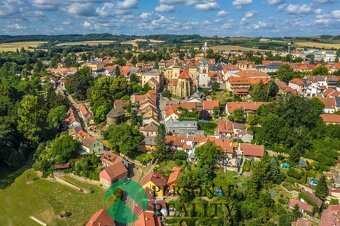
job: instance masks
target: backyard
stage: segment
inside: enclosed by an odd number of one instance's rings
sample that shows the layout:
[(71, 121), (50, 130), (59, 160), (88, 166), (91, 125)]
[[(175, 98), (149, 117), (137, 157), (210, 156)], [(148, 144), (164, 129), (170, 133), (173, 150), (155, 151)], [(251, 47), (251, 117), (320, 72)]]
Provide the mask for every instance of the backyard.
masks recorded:
[[(0, 199), (2, 200), (2, 204), (0, 207), (0, 225), (37, 225), (34, 221), (29, 218), (33, 216), (46, 223), (49, 225), (84, 225), (89, 218), (97, 211), (102, 208), (106, 207), (108, 203), (104, 202), (104, 191), (93, 185), (83, 185), (85, 183), (73, 181), (81, 186), (91, 187), (94, 192), (90, 194), (85, 194), (56, 182), (38, 177), (36, 173), (33, 169), (29, 169), (15, 179), (15, 181), (3, 189), (0, 189)], [(60, 215), (64, 211), (72, 212), (71, 217), (61, 218)]]

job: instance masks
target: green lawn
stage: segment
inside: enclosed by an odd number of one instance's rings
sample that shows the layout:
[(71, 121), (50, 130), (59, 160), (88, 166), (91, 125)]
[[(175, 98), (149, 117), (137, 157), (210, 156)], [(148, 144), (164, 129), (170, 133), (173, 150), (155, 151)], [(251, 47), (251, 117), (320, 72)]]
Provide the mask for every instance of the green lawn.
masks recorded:
[[(94, 212), (102, 208), (106, 208), (104, 201), (104, 192), (98, 187), (90, 186), (94, 188), (94, 193), (90, 194), (85, 194), (63, 185), (57, 182), (52, 182), (45, 179), (38, 178), (33, 170), (31, 169), (26, 171), (20, 176), (10, 185), (3, 189), (0, 189), (0, 198), (1, 202), (0, 209), (0, 225), (37, 225), (29, 218), (31, 215), (50, 225), (84, 225)], [(65, 219), (60, 218), (59, 216), (62, 211), (69, 211), (73, 214)]]

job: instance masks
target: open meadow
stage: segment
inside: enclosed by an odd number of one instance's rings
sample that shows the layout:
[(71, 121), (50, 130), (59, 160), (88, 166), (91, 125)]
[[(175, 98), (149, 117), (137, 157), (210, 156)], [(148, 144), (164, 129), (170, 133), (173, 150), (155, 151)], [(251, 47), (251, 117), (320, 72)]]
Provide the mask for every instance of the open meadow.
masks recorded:
[(29, 50), (39, 47), (42, 43), (43, 44), (47, 42), (33, 41), (29, 41), (27, 42), (19, 42), (5, 43), (1, 43), (0, 46), (0, 52), (3, 52), (16, 51), (16, 49), (20, 49), (19, 50), (23, 47), (24, 49)]
[[(104, 191), (95, 185), (83, 185), (85, 183), (73, 181), (75, 183), (89, 187), (95, 192), (86, 194), (56, 182), (38, 177), (33, 169), (29, 169), (20, 176), (16, 178), (16, 180), (5, 188), (0, 190), (0, 197), (1, 201), (0, 210), (0, 225), (38, 225), (29, 217), (32, 216), (49, 225), (68, 225), (72, 226), (77, 225), (85, 225), (87, 221), (92, 215), (94, 213), (105, 206), (104, 197)], [(60, 215), (64, 210), (73, 213), (70, 217), (61, 218)]]
[(295, 42), (293, 46), (296, 47), (301, 47), (316, 48), (331, 49), (335, 48), (336, 49), (340, 49), (340, 43), (326, 43), (310, 42)]
[(218, 50), (216, 51), (271, 51), (269, 50), (264, 50), (256, 48), (252, 48), (244, 47), (233, 45), (222, 45), (218, 46), (212, 46), (211, 49), (213, 49), (214, 51)]
[(87, 41), (71, 42), (66, 42), (57, 44), (57, 46), (70, 46), (85, 45), (92, 46), (105, 45), (110, 44), (116, 42), (112, 40), (99, 40), (97, 41)]

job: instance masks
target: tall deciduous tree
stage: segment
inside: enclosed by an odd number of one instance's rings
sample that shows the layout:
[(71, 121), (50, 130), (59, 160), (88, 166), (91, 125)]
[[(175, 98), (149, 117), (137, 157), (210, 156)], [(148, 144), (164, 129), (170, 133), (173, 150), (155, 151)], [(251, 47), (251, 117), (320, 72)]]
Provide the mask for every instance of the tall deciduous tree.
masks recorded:
[(288, 64), (283, 64), (285, 65), (280, 66), (277, 72), (277, 77), (282, 81), (286, 82), (288, 84), (289, 81), (293, 78), (294, 72), (293, 68)]
[(47, 119), (47, 112), (43, 109), (41, 104), (37, 96), (28, 95), (24, 97), (20, 103), (17, 111), (18, 115), (18, 129), (23, 135), (26, 139), (34, 143), (38, 143), (42, 138), (47, 125), (46, 123)]

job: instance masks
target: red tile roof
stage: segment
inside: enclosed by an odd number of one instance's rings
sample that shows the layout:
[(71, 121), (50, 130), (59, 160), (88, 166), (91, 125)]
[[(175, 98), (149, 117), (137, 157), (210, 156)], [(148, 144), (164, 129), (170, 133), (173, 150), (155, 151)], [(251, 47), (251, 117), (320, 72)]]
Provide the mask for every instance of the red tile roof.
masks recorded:
[(178, 179), (181, 171), (181, 169), (176, 167), (175, 169), (175, 166), (172, 172), (169, 176), (167, 184), (170, 185), (174, 184)]
[(116, 163), (111, 165), (108, 167), (107, 167), (100, 172), (100, 178), (104, 179), (108, 181), (113, 181), (119, 178), (125, 177), (126, 178), (128, 172), (126, 168), (122, 162), (116, 162)]
[(100, 160), (105, 163), (109, 165), (112, 165), (118, 162), (121, 162), (125, 159), (119, 155), (111, 151), (109, 151), (105, 152), (101, 157)]
[(161, 187), (161, 188), (165, 187), (167, 183), (167, 179), (161, 174), (157, 172), (151, 172), (145, 176), (140, 182), (141, 185), (143, 186), (149, 182), (151, 181), (151, 182), (157, 186)]
[(339, 226), (340, 224), (340, 205), (332, 205), (330, 206), (322, 212), (321, 218), (319, 224), (321, 226)]
[(270, 76), (266, 73), (258, 71), (250, 70), (242, 70), (240, 71), (235, 73), (236, 76), (247, 78), (269, 78)]
[(264, 147), (263, 145), (259, 145), (251, 144), (241, 143), (240, 145), (240, 149), (242, 150), (244, 155), (247, 156), (259, 157), (263, 157), (264, 155)]
[(75, 134), (75, 136), (79, 141), (82, 145), (89, 148), (97, 139), (93, 137), (89, 134), (86, 132), (82, 130), (81, 130)]
[(301, 210), (312, 213), (313, 211), (313, 207), (307, 203), (301, 201), (297, 199), (291, 199), (288, 204), (290, 208), (294, 208), (296, 204), (297, 205), (298, 205), (300, 211), (303, 211)]
[(144, 211), (138, 216), (138, 220), (133, 224), (136, 226), (161, 226), (161, 222), (159, 217), (154, 216), (154, 215), (153, 211)]
[(203, 101), (203, 109), (206, 110), (212, 110), (216, 107), (219, 107), (219, 101), (211, 100), (210, 101), (206, 100), (207, 101)]
[(190, 78), (189, 74), (189, 70), (187, 69), (183, 69), (178, 78), (179, 79), (189, 79)]
[(303, 80), (299, 78), (295, 78), (291, 80), (288, 82), (302, 87), (304, 84)]
[(114, 226), (115, 224), (113, 220), (104, 209), (100, 209), (99, 211), (94, 214), (93, 215), (90, 219), (86, 225), (87, 226)]
[(322, 114), (320, 115), (324, 123), (338, 123), (336, 124), (340, 123), (340, 115), (332, 114)]
[(335, 109), (336, 103), (335, 98), (331, 98), (317, 97), (325, 106), (325, 108), (330, 109)]
[(242, 109), (247, 112), (248, 111), (257, 111), (260, 106), (265, 104), (269, 104), (271, 102), (228, 102), (226, 103), (227, 111), (228, 113), (232, 113), (237, 109)]

